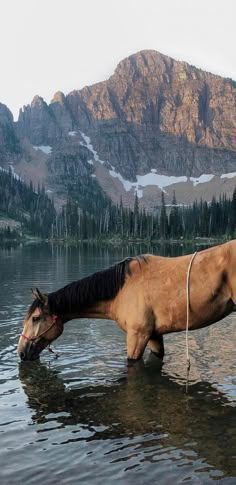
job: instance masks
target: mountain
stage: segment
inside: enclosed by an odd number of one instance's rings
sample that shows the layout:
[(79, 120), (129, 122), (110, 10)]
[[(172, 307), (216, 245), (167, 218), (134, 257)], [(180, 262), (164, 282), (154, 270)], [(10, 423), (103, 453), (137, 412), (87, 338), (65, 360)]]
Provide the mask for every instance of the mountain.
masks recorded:
[(20, 144), (16, 134), (12, 113), (10, 111), (4, 104), (0, 103), (0, 162), (4, 164), (7, 162), (12, 163), (16, 161), (20, 154)]
[(15, 169), (23, 178), (44, 181), (47, 188), (55, 193), (58, 205), (62, 204), (68, 190), (85, 190), (92, 184), (95, 190), (99, 190), (98, 185), (116, 203), (122, 198), (125, 205), (133, 205), (135, 192), (140, 199), (140, 203), (151, 209), (160, 203), (161, 193), (165, 192), (166, 200), (170, 201), (175, 190), (178, 203), (187, 203), (200, 198), (211, 200), (213, 194), (217, 196), (223, 192), (232, 195), (236, 180), (236, 83), (230, 79), (226, 79), (201, 70), (182, 62), (176, 61), (155, 51), (143, 51), (122, 60), (109, 80), (70, 93), (66, 96), (59, 91), (48, 105), (41, 97), (35, 96), (31, 104), (21, 109), (18, 122), (14, 124), (9, 109), (0, 104), (0, 133), (1, 153), (0, 165), (11, 161), (15, 162)]

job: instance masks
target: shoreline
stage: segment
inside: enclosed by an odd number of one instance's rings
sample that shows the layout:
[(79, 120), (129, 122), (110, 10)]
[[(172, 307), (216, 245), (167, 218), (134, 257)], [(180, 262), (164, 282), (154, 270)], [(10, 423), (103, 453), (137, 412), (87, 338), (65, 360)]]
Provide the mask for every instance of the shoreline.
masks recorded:
[(73, 238), (57, 238), (53, 239), (29, 236), (24, 237), (20, 236), (19, 238), (6, 238), (0, 239), (0, 247), (11, 244), (15, 246), (19, 245), (40, 244), (63, 245), (67, 246), (74, 245), (80, 245), (87, 244), (85, 245), (110, 246), (115, 246), (117, 247), (125, 245), (146, 245), (150, 246), (161, 245), (186, 245), (193, 244), (201, 246), (208, 245), (215, 245), (222, 244), (232, 238), (226, 237), (199, 237), (188, 239), (157, 239), (153, 240), (143, 239), (130, 239), (132, 238), (123, 239), (116, 237), (97, 239), (84, 239), (84, 240)]

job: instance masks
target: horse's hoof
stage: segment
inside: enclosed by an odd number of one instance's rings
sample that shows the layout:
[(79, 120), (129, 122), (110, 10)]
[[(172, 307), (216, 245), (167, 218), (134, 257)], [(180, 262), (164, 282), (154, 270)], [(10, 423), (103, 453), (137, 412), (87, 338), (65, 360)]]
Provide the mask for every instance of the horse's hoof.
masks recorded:
[(159, 359), (163, 360), (164, 356), (164, 352), (159, 352), (161, 353), (151, 351), (151, 355), (152, 355)]

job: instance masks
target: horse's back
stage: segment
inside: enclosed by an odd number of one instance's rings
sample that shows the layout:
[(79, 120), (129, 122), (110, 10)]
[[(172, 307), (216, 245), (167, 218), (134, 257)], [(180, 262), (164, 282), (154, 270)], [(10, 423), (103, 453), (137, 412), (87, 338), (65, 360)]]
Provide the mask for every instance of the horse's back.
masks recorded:
[[(133, 259), (129, 264), (129, 270), (123, 287), (117, 296), (117, 310), (118, 320), (125, 322), (125, 325), (137, 323), (137, 325), (149, 324), (151, 322), (156, 331), (164, 332), (184, 330), (186, 323), (186, 304), (187, 276), (192, 254), (172, 258), (148, 254), (141, 258)], [(197, 328), (203, 323), (211, 320), (211, 314), (215, 322), (218, 314), (223, 314), (225, 305), (230, 298), (230, 291), (229, 286), (224, 276), (229, 264), (229, 243), (201, 251), (195, 257), (192, 264), (189, 283), (190, 287), (190, 326)]]

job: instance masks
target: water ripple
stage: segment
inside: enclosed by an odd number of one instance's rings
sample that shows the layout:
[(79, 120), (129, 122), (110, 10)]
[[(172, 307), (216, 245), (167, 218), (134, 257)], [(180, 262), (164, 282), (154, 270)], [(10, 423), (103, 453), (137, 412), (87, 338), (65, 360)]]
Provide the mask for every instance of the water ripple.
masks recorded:
[(1, 392), (0, 396), (1, 472), (1, 485), (23, 482), (32, 484), (77, 483), (102, 484), (112, 481), (122, 484), (142, 484), (149, 482), (164, 484), (173, 482), (210, 483), (218, 479), (225, 484), (236, 483), (236, 430), (235, 415), (236, 393), (235, 338), (235, 314), (219, 324), (189, 335), (189, 344), (191, 359), (191, 369), (187, 388), (185, 334), (165, 336), (166, 355), (163, 367), (146, 351), (143, 361), (134, 366), (127, 366), (125, 336), (111, 321), (77, 320), (67, 324), (63, 334), (54, 345), (60, 356), (57, 360), (44, 350), (40, 362), (20, 363), (16, 354), (16, 347), (24, 315), (31, 301), (30, 286), (37, 286), (46, 292), (99, 269), (127, 256), (130, 248), (112, 251), (87, 248), (57, 248), (43, 245), (36, 247), (26, 247), (2, 253), (1, 265), (3, 272), (0, 312), (0, 376)]

